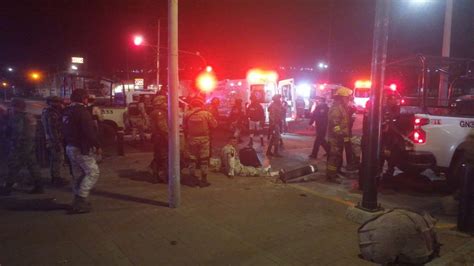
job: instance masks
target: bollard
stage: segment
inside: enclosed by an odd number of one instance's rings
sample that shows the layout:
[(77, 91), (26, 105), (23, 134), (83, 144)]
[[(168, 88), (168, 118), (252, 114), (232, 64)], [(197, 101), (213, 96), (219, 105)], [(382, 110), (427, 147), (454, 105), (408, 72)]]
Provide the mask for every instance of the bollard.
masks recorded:
[(117, 139), (117, 152), (119, 156), (124, 156), (124, 132), (122, 131), (118, 131), (116, 135)]
[(318, 169), (316, 165), (308, 165), (303, 167), (302, 167), (289, 171), (287, 171), (283, 169), (280, 170), (279, 175), (280, 181), (281, 179), (283, 183), (285, 183), (290, 180), (291, 180), (307, 175), (314, 173), (318, 171)]
[(461, 174), (460, 191), (460, 195), (458, 217), (457, 226), (459, 231), (470, 233), (474, 233), (474, 166), (469, 164), (464, 164), (462, 168)]

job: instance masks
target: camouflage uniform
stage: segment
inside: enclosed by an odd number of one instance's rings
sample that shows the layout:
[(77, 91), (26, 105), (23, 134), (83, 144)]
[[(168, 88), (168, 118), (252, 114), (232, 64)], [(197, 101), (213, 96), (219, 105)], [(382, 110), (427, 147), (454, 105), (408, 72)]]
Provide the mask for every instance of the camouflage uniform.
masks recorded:
[(221, 152), (221, 157), (222, 169), (224, 173), (230, 177), (237, 176), (262, 176), (265, 172), (263, 168), (258, 168), (250, 166), (245, 166), (241, 164), (239, 159), (237, 150), (230, 144), (226, 144), (228, 145), (224, 146)]
[(350, 118), (346, 109), (342, 102), (337, 101), (330, 107), (328, 117), (329, 122), (328, 125), (328, 141), (330, 146), (330, 150), (328, 159), (327, 164), (327, 179), (331, 180), (337, 178), (337, 172), (342, 163), (342, 155), (344, 144), (344, 142), (350, 141), (350, 134), (349, 130), (350, 126)]
[[(16, 102), (12, 103), (15, 109), (9, 114), (6, 120), (6, 137), (8, 141), (8, 159), (7, 157), (8, 174), (6, 188), (9, 191), (18, 178), (18, 174), (23, 167), (27, 168), (33, 180), (35, 188), (30, 192), (35, 193), (41, 193), (42, 189), (40, 169), (35, 156), (35, 134), (36, 120), (24, 111), (24, 104), (24, 100), (16, 100)], [(21, 104), (23, 107), (21, 110), (15, 108), (15, 104)]]
[(61, 168), (63, 161), (64, 156), (63, 151), (63, 138), (61, 129), (62, 125), (61, 118), (62, 120), (62, 113), (60, 108), (49, 106), (43, 110), (41, 118), (46, 139), (46, 146), (48, 150), (50, 163), (50, 170), (51, 176), (53, 183), (61, 179)]
[(185, 119), (184, 128), (186, 136), (190, 161), (189, 166), (190, 175), (194, 177), (197, 162), (199, 162), (201, 171), (201, 184), (207, 184), (207, 176), (210, 153), (210, 129), (217, 127), (217, 122), (211, 113), (202, 108), (197, 107), (190, 110), (185, 114)]
[(168, 170), (168, 121), (167, 102), (166, 96), (160, 95), (158, 97), (157, 95), (153, 101), (154, 110), (150, 113), (150, 121), (152, 133), (152, 139), (154, 146), (154, 156), (150, 166), (152, 168), (154, 177), (158, 179), (158, 181), (163, 182), (167, 182), (168, 180), (167, 176)]

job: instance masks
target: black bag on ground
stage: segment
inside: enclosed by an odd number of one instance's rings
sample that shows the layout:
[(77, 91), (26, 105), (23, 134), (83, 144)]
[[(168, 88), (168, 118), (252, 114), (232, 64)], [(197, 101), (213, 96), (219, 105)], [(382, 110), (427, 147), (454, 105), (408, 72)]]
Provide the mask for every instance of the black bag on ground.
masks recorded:
[(247, 166), (257, 167), (261, 167), (262, 165), (255, 149), (251, 147), (245, 147), (239, 150), (239, 158), (242, 165)]

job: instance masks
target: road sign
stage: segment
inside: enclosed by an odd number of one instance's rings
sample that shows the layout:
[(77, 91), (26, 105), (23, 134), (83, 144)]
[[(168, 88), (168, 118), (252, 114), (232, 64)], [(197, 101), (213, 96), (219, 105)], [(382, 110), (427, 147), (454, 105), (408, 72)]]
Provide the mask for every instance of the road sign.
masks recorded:
[(72, 63), (81, 64), (85, 63), (84, 62), (84, 58), (82, 57), (72, 57), (71, 59)]
[(135, 81), (135, 86), (144, 86), (144, 79), (142, 78), (136, 78)]

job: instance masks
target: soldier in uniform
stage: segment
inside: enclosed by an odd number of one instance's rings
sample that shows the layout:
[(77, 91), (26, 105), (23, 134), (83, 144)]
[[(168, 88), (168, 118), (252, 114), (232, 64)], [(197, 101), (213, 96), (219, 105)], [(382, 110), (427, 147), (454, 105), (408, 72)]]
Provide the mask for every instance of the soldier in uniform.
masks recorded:
[(270, 156), (281, 157), (278, 151), (281, 138), (281, 132), (283, 124), (282, 118), (285, 111), (281, 101), (281, 95), (277, 94), (272, 99), (273, 101), (268, 108), (269, 115), (270, 129), (270, 138), (269, 145), (267, 150), (266, 155)]
[(337, 173), (341, 166), (342, 162), (342, 154), (345, 142), (350, 140), (350, 118), (346, 107), (349, 101), (349, 97), (353, 92), (349, 89), (341, 86), (336, 92), (333, 105), (330, 107), (328, 117), (328, 138), (330, 147), (329, 158), (328, 156), (326, 177), (329, 182), (340, 183), (337, 177)]
[(4, 189), (2, 194), (7, 195), (11, 193), (13, 185), (17, 180), (18, 174), (23, 167), (27, 168), (33, 180), (34, 186), (30, 193), (35, 194), (44, 193), (39, 166), (37, 163), (35, 155), (35, 131), (36, 121), (32, 116), (26, 113), (26, 104), (23, 99), (15, 98), (11, 102), (12, 108), (11, 112), (7, 115), (6, 122), (6, 130), (5, 134), (8, 141), (7, 145), (8, 151), (7, 165), (8, 167), (8, 175)]
[(246, 113), (249, 120), (250, 139), (249, 146), (253, 146), (253, 138), (255, 134), (259, 134), (260, 136), (260, 140), (262, 148), (264, 145), (264, 139), (262, 129), (263, 129), (263, 125), (265, 121), (265, 115), (264, 110), (260, 103), (258, 102), (256, 97), (251, 97), (251, 104), (247, 106)]
[(196, 179), (195, 171), (197, 163), (199, 163), (201, 171), (201, 178), (198, 183), (200, 187), (206, 187), (210, 185), (207, 179), (210, 151), (210, 131), (217, 126), (217, 122), (210, 112), (204, 109), (204, 99), (198, 96), (192, 99), (190, 102), (191, 109), (185, 114), (184, 123), (184, 130), (186, 137), (186, 141), (188, 148), (190, 162), (189, 163), (189, 169), (191, 178)]
[(153, 159), (150, 165), (152, 169), (154, 178), (158, 179), (158, 182), (167, 183), (168, 181), (168, 112), (167, 97), (164, 95), (157, 95), (153, 100), (153, 110), (150, 114), (150, 120), (152, 135), (152, 139), (154, 147), (154, 154)]
[(46, 139), (46, 146), (48, 150), (50, 165), (50, 172), (52, 180), (52, 184), (58, 186), (63, 186), (69, 184), (66, 180), (61, 177), (61, 168), (63, 161), (64, 156), (63, 151), (64, 150), (63, 143), (64, 140), (62, 134), (61, 126), (63, 103), (61, 98), (57, 96), (52, 96), (47, 98), (46, 102), (49, 106), (45, 108), (44, 107), (41, 118)]
[(266, 176), (270, 175), (269, 168), (270, 170), (270, 166), (265, 168), (259, 167), (246, 166), (242, 165), (238, 157), (238, 152), (236, 148), (238, 144), (238, 140), (233, 135), (230, 139), (229, 143), (222, 148), (221, 155), (222, 170), (229, 178), (233, 178), (235, 176)]
[(63, 131), (66, 147), (66, 151), (70, 164), (70, 171), (73, 178), (73, 190), (74, 198), (70, 212), (71, 214), (91, 212), (91, 206), (87, 199), (91, 190), (95, 185), (98, 180), (100, 173), (98, 165), (96, 160), (96, 156), (100, 156), (102, 152), (97, 131), (94, 125), (94, 121), (91, 114), (87, 109), (87, 106), (89, 98), (87, 92), (83, 89), (77, 89), (72, 92), (71, 97), (72, 103), (64, 110), (62, 119), (63, 125)]
[(319, 147), (322, 146), (326, 153), (329, 154), (329, 150), (330, 148), (328, 142), (326, 141), (326, 137), (328, 125), (328, 116), (329, 108), (324, 97), (319, 97), (315, 100), (317, 100), (317, 106), (313, 112), (310, 120), (309, 125), (312, 126), (315, 122), (316, 130), (316, 138), (314, 142), (312, 152), (308, 157), (316, 159), (318, 157)]

